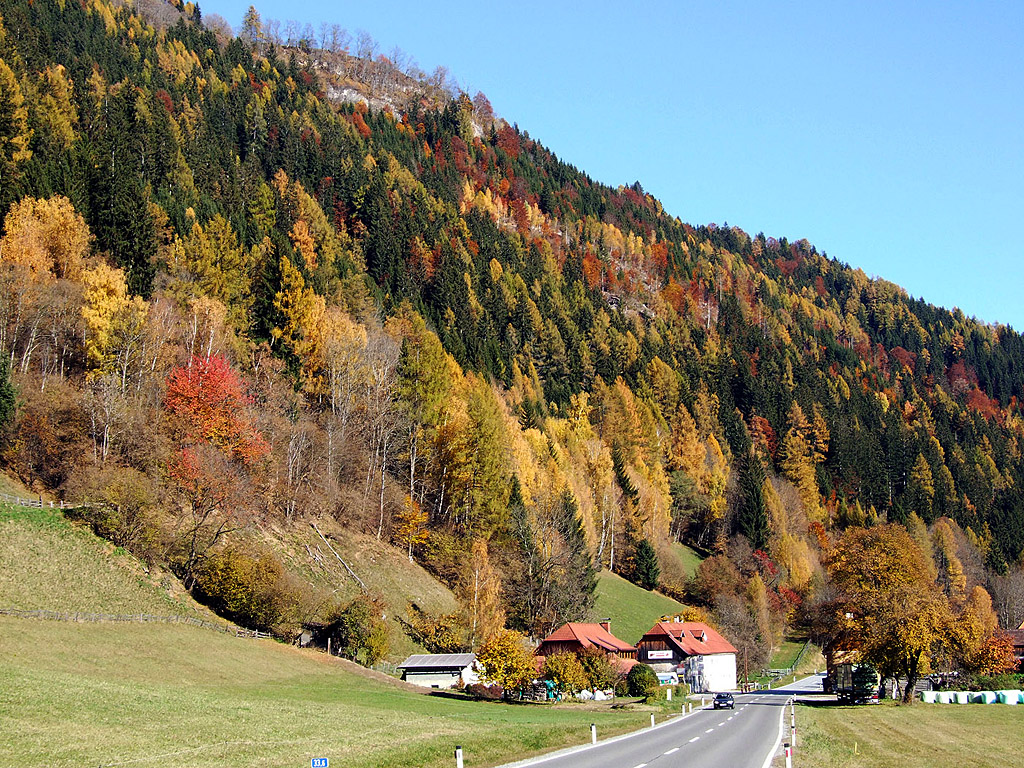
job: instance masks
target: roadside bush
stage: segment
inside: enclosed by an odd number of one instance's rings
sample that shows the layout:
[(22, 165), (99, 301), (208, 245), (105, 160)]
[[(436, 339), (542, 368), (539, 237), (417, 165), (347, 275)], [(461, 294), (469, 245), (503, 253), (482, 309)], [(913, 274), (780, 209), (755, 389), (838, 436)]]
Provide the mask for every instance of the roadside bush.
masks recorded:
[(626, 677), (629, 695), (634, 696), (641, 696), (648, 697), (655, 693), (659, 688), (659, 682), (656, 674), (650, 666), (641, 663), (632, 667)]
[(553, 682), (557, 690), (563, 693), (574, 695), (588, 686), (588, 678), (576, 654), (570, 652), (553, 654), (546, 657), (542, 673), (542, 677)]
[(580, 650), (577, 654), (580, 663), (587, 678), (587, 688), (604, 690), (614, 686), (618, 677), (617, 671), (607, 654), (599, 649), (592, 647)]

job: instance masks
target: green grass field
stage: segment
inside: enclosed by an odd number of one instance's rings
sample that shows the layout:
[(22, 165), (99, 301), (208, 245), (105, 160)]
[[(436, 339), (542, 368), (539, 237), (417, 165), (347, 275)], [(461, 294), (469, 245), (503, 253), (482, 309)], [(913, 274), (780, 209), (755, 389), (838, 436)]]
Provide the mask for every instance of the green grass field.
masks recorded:
[(590, 722), (596, 722), (602, 736), (644, 726), (652, 709), (613, 710), (603, 705), (513, 705), (442, 698), (407, 691), (348, 671), (340, 662), (325, 655), (267, 641), (246, 640), (183, 625), (79, 624), (0, 617), (0, 657), (3, 661), (0, 706), (0, 765), (97, 766), (302, 766), (313, 757), (329, 757), (332, 766), (451, 766), (454, 745), (463, 746), (467, 766), (493, 765), (545, 749), (587, 742)]
[(697, 568), (703, 559), (698, 553), (689, 547), (679, 542), (674, 542), (671, 547), (673, 553), (675, 553), (686, 575), (691, 578), (695, 575)]
[(795, 664), (800, 652), (804, 645), (804, 640), (799, 640), (785, 639), (772, 656), (769, 666), (772, 669), (787, 669)]
[[(933, 768), (937, 766), (968, 766), (982, 768), (1018, 765), (1024, 750), (1024, 708), (1018, 706), (982, 705), (924, 705), (900, 706), (889, 701), (877, 706), (841, 706), (820, 707), (798, 706), (796, 710), (797, 744), (793, 765), (823, 768)], [(772, 765), (777, 768), (785, 765), (784, 759), (778, 757)]]
[(154, 582), (137, 559), (93, 535), (87, 528), (69, 523), (58, 510), (26, 508), (0, 504), (0, 607), (25, 610), (84, 611), (116, 614), (147, 613), (158, 615), (196, 615), (208, 620), (211, 616), (184, 596), (172, 597), (172, 592)]
[(612, 634), (623, 640), (633, 644), (665, 614), (673, 613), (682, 609), (682, 605), (669, 597), (642, 589), (610, 571), (605, 570), (600, 573), (593, 612), (597, 618), (610, 617)]

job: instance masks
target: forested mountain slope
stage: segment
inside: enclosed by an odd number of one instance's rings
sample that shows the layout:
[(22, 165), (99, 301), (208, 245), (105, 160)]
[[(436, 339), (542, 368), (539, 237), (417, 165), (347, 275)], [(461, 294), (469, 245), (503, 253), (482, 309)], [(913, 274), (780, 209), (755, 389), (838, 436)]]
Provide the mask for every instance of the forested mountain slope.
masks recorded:
[[(604, 187), (492, 112), (484, 95), (445, 94), (443, 84), (400, 74), (387, 60), (277, 45), (251, 11), (240, 38), (206, 28), (192, 3), (160, 16), (179, 20), (157, 26), (106, 0), (0, 0), (0, 345), (20, 403), (5, 410), (4, 463), (24, 479), (97, 504), (93, 526), (120, 545), (172, 564), (187, 584), (234, 618), (254, 618), (226, 597), (236, 580), (276, 607), (258, 621), (278, 627), (327, 616), (334, 607), (303, 602), (294, 574), (251, 532), (326, 517), (400, 547), (454, 589), (462, 607), (454, 616), (412, 618), (454, 629), (450, 646), (472, 645), (504, 623), (538, 634), (563, 620), (587, 617), (597, 566), (642, 580), (635, 552), (644, 540), (661, 553), (661, 588), (704, 607), (735, 636), (759, 637), (761, 653), (820, 584), (819, 550), (830, 533), (887, 519), (906, 522), (917, 537), (997, 595), (1024, 548), (1021, 443), (1024, 345), (1018, 333), (935, 307), (818, 252), (811, 244), (674, 219), (640, 186)], [(692, 582), (664, 554), (676, 539), (714, 554)]]

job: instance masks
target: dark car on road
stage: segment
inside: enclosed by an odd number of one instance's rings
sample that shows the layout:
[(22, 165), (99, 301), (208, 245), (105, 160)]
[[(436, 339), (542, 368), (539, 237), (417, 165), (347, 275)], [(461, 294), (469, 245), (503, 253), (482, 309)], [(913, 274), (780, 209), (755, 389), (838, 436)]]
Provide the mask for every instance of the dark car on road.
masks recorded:
[(725, 708), (734, 709), (734, 698), (732, 694), (728, 693), (719, 693), (715, 695), (713, 705), (715, 710)]

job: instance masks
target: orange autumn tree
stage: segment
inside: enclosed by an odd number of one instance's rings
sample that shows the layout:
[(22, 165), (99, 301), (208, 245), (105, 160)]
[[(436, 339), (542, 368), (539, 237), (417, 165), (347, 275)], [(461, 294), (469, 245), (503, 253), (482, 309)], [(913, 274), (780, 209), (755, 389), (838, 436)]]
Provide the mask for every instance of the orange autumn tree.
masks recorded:
[(177, 418), (184, 438), (190, 443), (207, 443), (219, 449), (229, 457), (251, 467), (270, 451), (267, 442), (247, 417), (247, 410), (252, 403), (243, 380), (223, 356), (216, 355), (209, 357), (193, 356), (189, 365), (175, 368), (169, 376), (165, 403), (168, 413)]
[(831, 634), (848, 638), (859, 651), (863, 660), (876, 666), (883, 677), (907, 678), (903, 701), (909, 703), (912, 699), (916, 682), (929, 668), (932, 659), (946, 652), (952, 618), (950, 608), (930, 569), (927, 558), (905, 528), (895, 523), (867, 528), (848, 528), (827, 555), (826, 564), (835, 596), (822, 615), (822, 620), (831, 625)]

